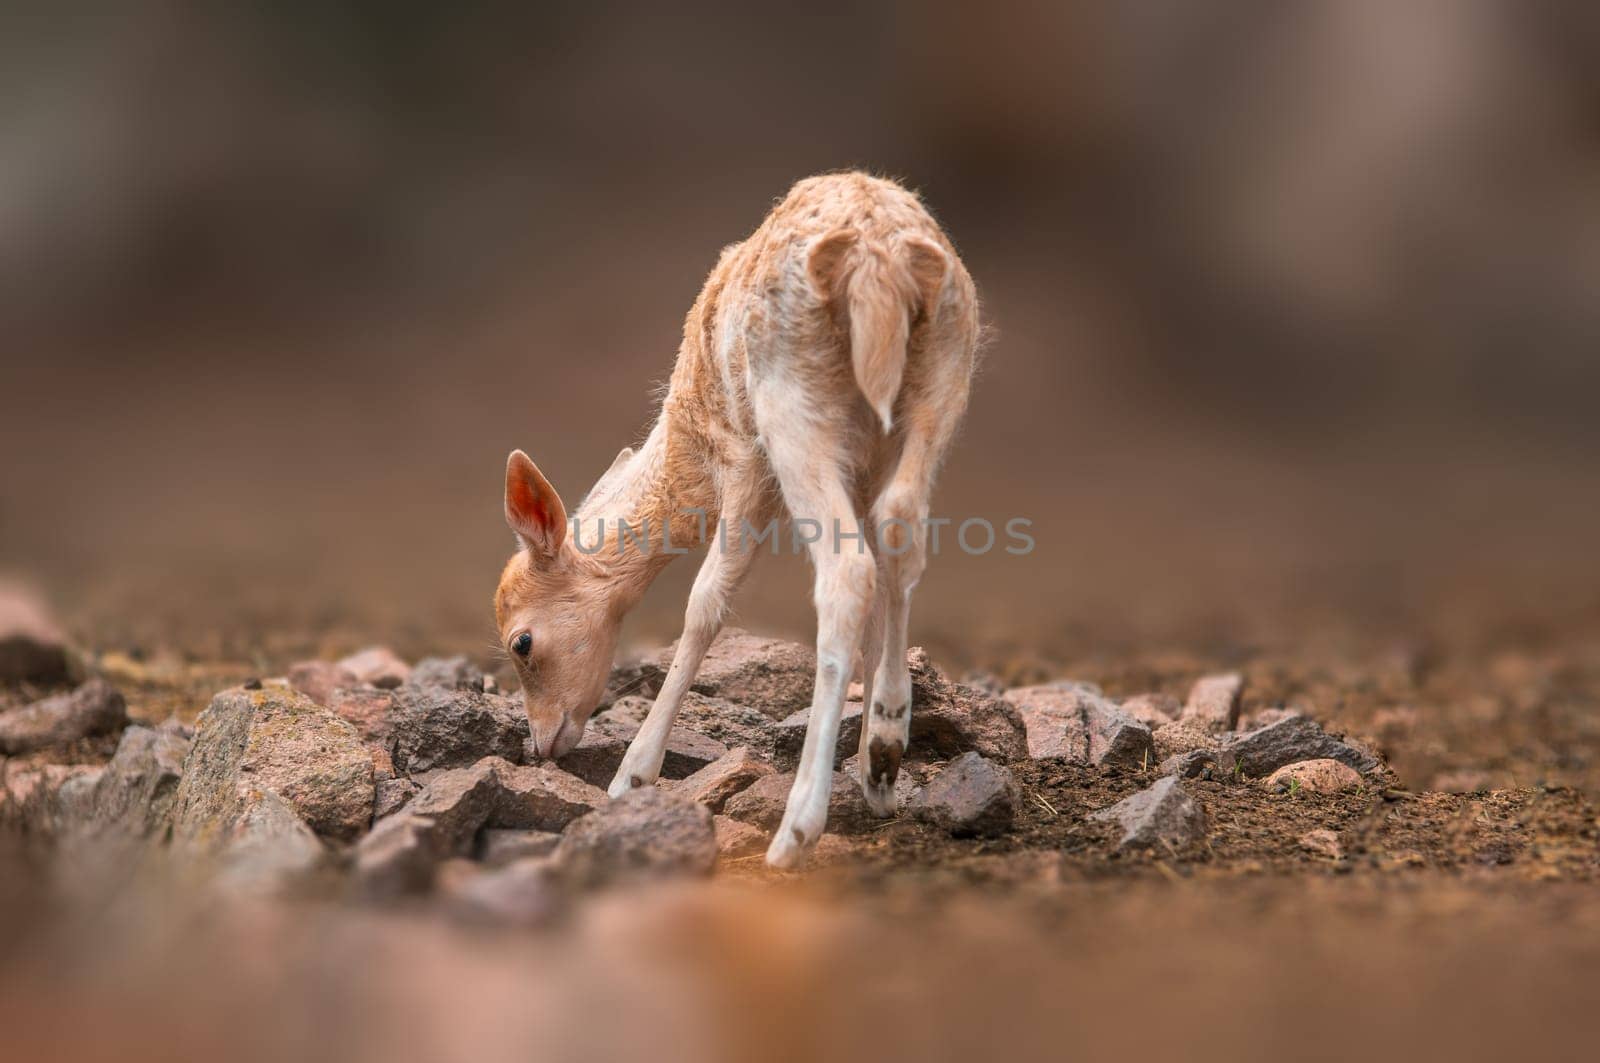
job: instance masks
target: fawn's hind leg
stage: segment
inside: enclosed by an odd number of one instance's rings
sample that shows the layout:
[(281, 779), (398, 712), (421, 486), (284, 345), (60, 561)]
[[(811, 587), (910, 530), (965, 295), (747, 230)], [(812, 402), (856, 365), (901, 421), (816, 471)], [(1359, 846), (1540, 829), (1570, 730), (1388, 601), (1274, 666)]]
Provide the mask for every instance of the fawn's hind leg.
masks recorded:
[(936, 409), (915, 410), (906, 420), (904, 444), (892, 476), (871, 507), (871, 521), (877, 537), (884, 615), (881, 652), (872, 684), (864, 684), (865, 699), (859, 759), (859, 779), (869, 807), (879, 816), (892, 816), (897, 807), (895, 784), (909, 740), (912, 690), (906, 658), (911, 596), (926, 567), (929, 503), (937, 467), (952, 435), (954, 419), (939, 416)]
[[(862, 645), (875, 595), (877, 565), (863, 538), (858, 537), (859, 521), (850, 493), (848, 468), (832, 447), (831, 437), (794, 418), (787, 409), (773, 410), (762, 400), (779, 396), (758, 392), (753, 396), (770, 461), (794, 523), (815, 522), (821, 538), (808, 544), (814, 568), (814, 602), (817, 615), (817, 662), (809, 725), (784, 817), (768, 848), (767, 862), (775, 867), (792, 868), (801, 863), (824, 831), (833, 778), (833, 764), (841, 713), (856, 656)], [(852, 538), (840, 538), (838, 531), (847, 532)]]

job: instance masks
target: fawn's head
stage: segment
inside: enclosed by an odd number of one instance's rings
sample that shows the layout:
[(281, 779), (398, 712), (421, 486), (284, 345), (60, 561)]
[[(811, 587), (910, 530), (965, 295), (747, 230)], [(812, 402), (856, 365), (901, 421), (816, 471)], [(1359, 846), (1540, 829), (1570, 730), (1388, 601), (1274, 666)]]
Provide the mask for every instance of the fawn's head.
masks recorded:
[(613, 606), (603, 574), (569, 542), (567, 516), (561, 498), (525, 453), (516, 449), (507, 460), (504, 514), (521, 547), (504, 568), (494, 600), (499, 635), (522, 684), (535, 752), (542, 758), (559, 757), (575, 747), (605, 687), (621, 625), (621, 613)]

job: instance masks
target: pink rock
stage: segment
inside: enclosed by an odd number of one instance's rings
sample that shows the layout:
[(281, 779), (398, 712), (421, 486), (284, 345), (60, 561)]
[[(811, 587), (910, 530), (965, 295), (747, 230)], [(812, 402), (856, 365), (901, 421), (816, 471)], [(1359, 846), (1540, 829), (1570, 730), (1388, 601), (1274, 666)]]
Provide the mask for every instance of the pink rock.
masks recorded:
[(1363, 777), (1351, 767), (1334, 759), (1323, 758), (1295, 762), (1279, 768), (1268, 777), (1266, 784), (1268, 788), (1275, 791), (1304, 790), (1317, 793), (1331, 794), (1361, 788)]
[(370, 742), (387, 742), (393, 730), (393, 695), (387, 691), (361, 687), (346, 687), (333, 690), (324, 705), (352, 724), (363, 738)]
[(1060, 758), (1079, 763), (1138, 769), (1155, 762), (1150, 729), (1127, 714), (1092, 688), (1079, 685), (1051, 684), (1008, 690), (1006, 700), (1015, 706), (1025, 726), (1029, 755), (1035, 759)]
[(288, 675), (289, 684), (295, 690), (307, 696), (320, 705), (327, 706), (338, 688), (357, 686), (358, 680), (354, 674), (336, 663), (314, 660), (299, 662), (291, 666)]
[(716, 815), (712, 820), (720, 855), (724, 859), (735, 859), (763, 854), (767, 849), (770, 840), (768, 834), (759, 828), (728, 816)]
[(1238, 672), (1201, 677), (1192, 687), (1181, 717), (1184, 721), (1198, 723), (1213, 731), (1231, 731), (1237, 726), (1244, 680)]
[(677, 783), (673, 789), (717, 813), (721, 811), (728, 800), (761, 778), (774, 772), (773, 767), (747, 747), (738, 747)]
[(338, 666), (353, 674), (358, 681), (383, 689), (393, 689), (404, 683), (411, 675), (411, 667), (386, 647), (373, 646), (339, 660)]
[(1153, 729), (1177, 718), (1182, 710), (1182, 705), (1175, 696), (1163, 693), (1145, 693), (1130, 697), (1121, 702), (1120, 708), (1126, 714)]

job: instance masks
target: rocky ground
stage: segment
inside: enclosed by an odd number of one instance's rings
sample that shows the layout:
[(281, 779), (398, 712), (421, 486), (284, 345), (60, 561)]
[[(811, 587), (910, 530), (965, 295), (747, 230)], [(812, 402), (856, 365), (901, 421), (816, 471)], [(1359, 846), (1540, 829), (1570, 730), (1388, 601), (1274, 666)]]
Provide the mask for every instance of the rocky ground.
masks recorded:
[[(912, 649), (913, 723), (897, 818), (874, 819), (853, 782), (861, 703), (850, 702), (841, 732), (828, 830), (807, 870), (791, 875), (767, 870), (761, 856), (782, 811), (805, 730), (813, 661), (807, 647), (730, 629), (717, 641), (685, 705), (658, 785), (612, 803), (603, 792), (664, 674), (670, 646), (621, 663), (580, 746), (554, 764), (531, 761), (519, 692), (465, 656), (407, 661), (382, 647), (265, 670), (256, 662), (154, 660), (74, 648), (38, 602), (8, 591), (0, 618), (0, 830), (16, 890), (49, 908), (90, 882), (114, 892), (157, 881), (164, 906), (180, 896), (240, 896), (308, 906), (368, 948), (368, 921), (403, 918), (425, 935), (533, 928), (556, 948), (619, 897), (737, 896), (719, 934), (736, 935), (752, 895), (804, 926), (822, 903), (829, 935), (876, 911), (867, 939), (950, 919), (975, 954), (997, 933), (1029, 958), (1086, 907), (1131, 925), (1171, 924), (1213, 957), (1256, 958), (1214, 935), (1296, 927), (1315, 911), (1378, 954), (1391, 923), (1423, 911), (1475, 914), (1459, 925), (1489, 935), (1508, 896), (1532, 919), (1530, 942), (1563, 921), (1585, 930), (1600, 921), (1589, 895), (1600, 872), (1600, 826), (1594, 807), (1597, 664), (1591, 653), (1507, 652), (1487, 659), (1443, 660), (1424, 649), (1395, 651), (1361, 669), (1293, 661), (1132, 658), (1086, 673), (1031, 658), (952, 678), (921, 649)], [(218, 954), (236, 948), (237, 925), (209, 926)], [(1415, 976), (1448, 1000), (1432, 967)], [(1258, 925), (1240, 915), (1241, 902), (1264, 913)], [(1557, 949), (1549, 963), (1584, 962)]]

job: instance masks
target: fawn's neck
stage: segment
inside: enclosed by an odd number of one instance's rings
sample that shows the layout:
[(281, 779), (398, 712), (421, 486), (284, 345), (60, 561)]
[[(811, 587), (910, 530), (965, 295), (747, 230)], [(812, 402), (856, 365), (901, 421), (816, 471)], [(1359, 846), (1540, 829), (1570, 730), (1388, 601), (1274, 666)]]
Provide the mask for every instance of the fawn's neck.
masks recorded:
[(640, 448), (620, 466), (607, 473), (578, 508), (574, 520), (575, 545), (602, 578), (614, 585), (614, 597), (623, 609), (632, 608), (667, 564), (714, 534), (720, 506), (708, 467), (708, 458), (696, 444), (691, 434), (675, 429), (668, 405)]

